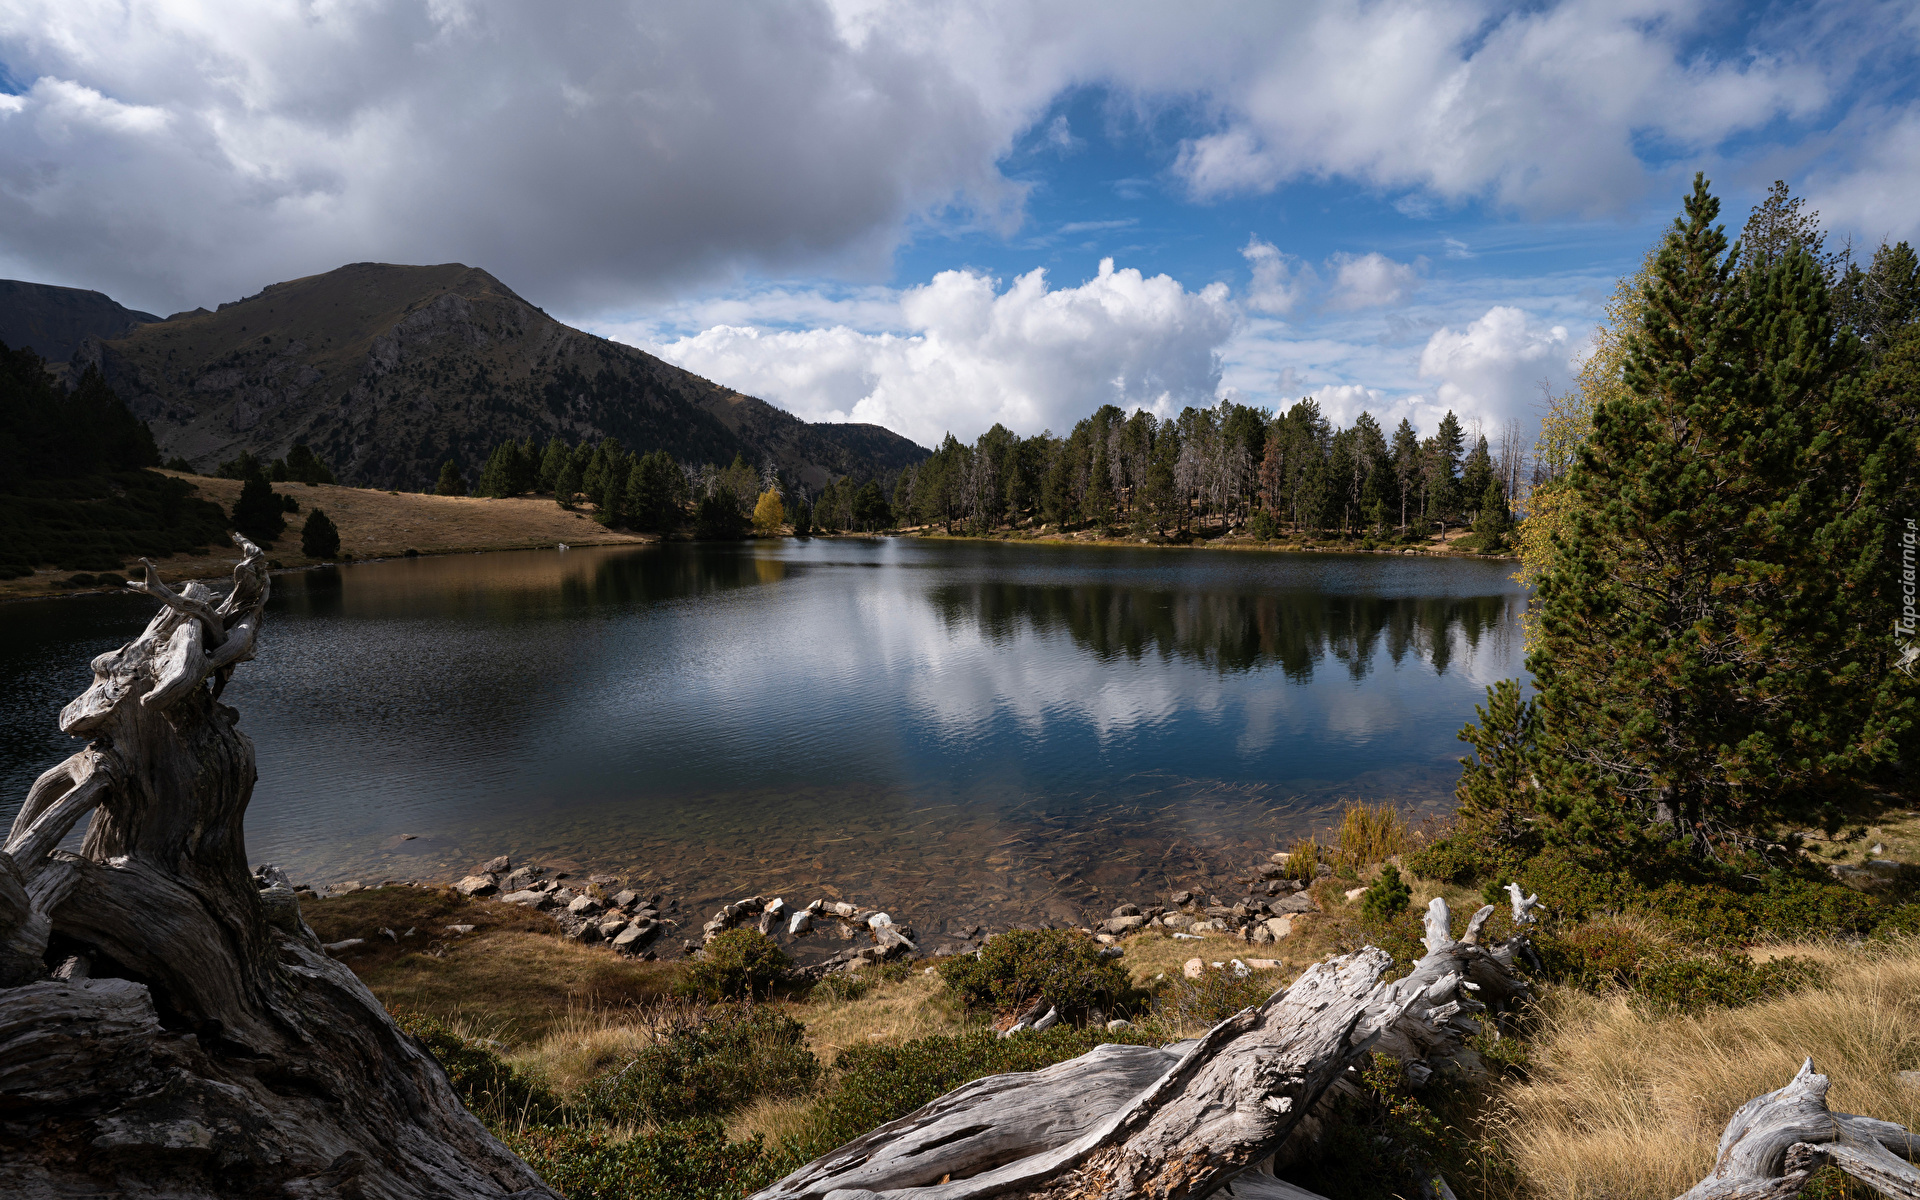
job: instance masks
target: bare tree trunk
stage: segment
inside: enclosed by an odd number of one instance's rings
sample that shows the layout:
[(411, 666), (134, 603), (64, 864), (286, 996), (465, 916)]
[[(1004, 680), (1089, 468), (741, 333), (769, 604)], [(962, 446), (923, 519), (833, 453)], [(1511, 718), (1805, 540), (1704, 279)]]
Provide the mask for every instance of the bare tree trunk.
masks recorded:
[(1713, 1171), (1678, 1200), (1785, 1200), (1798, 1196), (1813, 1170), (1829, 1162), (1892, 1200), (1920, 1200), (1920, 1174), (1911, 1161), (1920, 1155), (1920, 1139), (1897, 1124), (1856, 1115), (1832, 1113), (1826, 1105), (1829, 1077), (1815, 1073), (1810, 1058), (1784, 1088), (1752, 1099), (1734, 1114), (1721, 1138)]
[[(322, 951), (282, 876), (247, 869), (242, 819), (256, 778), (252, 744), (218, 696), (235, 667), (251, 658), (270, 584), (259, 548), (236, 537), (245, 554), (224, 601), (196, 583), (175, 595), (149, 567), (142, 589), (165, 605), (138, 639), (93, 661), (94, 684), (61, 712), (61, 728), (93, 742), (34, 783), (0, 856), (0, 1195), (27, 1197), (107, 1193), (199, 1197), (555, 1197), (536, 1176), (465, 1111), (436, 1061), (398, 1028), (361, 981)], [(78, 856), (55, 850), (81, 817), (92, 816)]]
[(1316, 965), (1263, 1004), (1226, 1019), (1197, 1041), (1165, 1049), (1107, 1046), (1047, 1070), (981, 1079), (862, 1137), (756, 1194), (755, 1200), (982, 1200), (987, 1197), (1068, 1200), (1209, 1196), (1233, 1183), (1235, 1196), (1308, 1197), (1270, 1175), (1312, 1148), (1325, 1129), (1324, 1105), (1341, 1089), (1354, 1088), (1341, 1077), (1365, 1055), (1378, 1050), (1399, 1059), (1419, 1082), (1447, 1064), (1472, 1069), (1479, 1064), (1464, 1040), (1482, 1029), (1474, 1013), (1504, 1009), (1528, 992), (1513, 968), (1514, 956), (1528, 952), (1524, 937), (1491, 948), (1479, 944), (1492, 905), (1477, 912), (1459, 942), (1450, 937), (1447, 905), (1436, 898), (1427, 913), (1427, 953), (1405, 979), (1381, 982), (1391, 957), (1374, 947)]

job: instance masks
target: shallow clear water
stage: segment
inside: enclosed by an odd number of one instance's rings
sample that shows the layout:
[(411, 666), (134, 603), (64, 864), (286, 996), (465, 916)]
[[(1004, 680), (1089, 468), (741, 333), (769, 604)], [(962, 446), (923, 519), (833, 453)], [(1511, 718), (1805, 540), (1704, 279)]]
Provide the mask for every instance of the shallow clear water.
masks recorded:
[[(922, 929), (1066, 918), (1181, 887), (1228, 889), (1232, 874), (1291, 835), (1324, 825), (1344, 798), (1393, 799), (1427, 812), (1446, 805), (1462, 748), (1455, 735), (1491, 681), (1521, 673), (1520, 592), (1502, 561), (1020, 546), (989, 543), (814, 539), (740, 544), (532, 551), (380, 562), (277, 576), (259, 660), (242, 667), (226, 694), (257, 746), (260, 776), (247, 823), (251, 860), (280, 862), (307, 881), (456, 876), (496, 852), (634, 877), (696, 904), (751, 892), (842, 895), (914, 919)], [(86, 687), (88, 658), (133, 637), (153, 609), (141, 596), (98, 596), (9, 604), (0, 676), (0, 819), (8, 819), (34, 776), (79, 746), (53, 727), (60, 706)]]

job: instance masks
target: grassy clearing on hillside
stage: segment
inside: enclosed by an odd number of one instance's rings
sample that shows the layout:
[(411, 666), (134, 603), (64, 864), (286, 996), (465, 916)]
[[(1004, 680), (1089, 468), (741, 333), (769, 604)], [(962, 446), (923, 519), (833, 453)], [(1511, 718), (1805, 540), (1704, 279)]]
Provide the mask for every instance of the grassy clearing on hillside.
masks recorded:
[[(411, 549), (423, 555), (547, 547), (563, 542), (570, 545), (645, 544), (656, 537), (609, 530), (583, 514), (560, 509), (551, 498), (527, 497), (496, 499), (439, 496), (330, 485), (276, 483), (274, 493), (294, 499), (300, 510), (285, 516), (288, 528), (267, 553), (275, 565), (294, 569), (316, 563), (301, 553), (300, 528), (313, 508), (324, 510), (340, 531), (342, 551), (359, 559), (399, 557)], [(223, 576), (239, 558), (224, 541), (211, 554), (170, 556), (154, 560), (167, 582)], [(242, 487), (241, 481), (160, 471), (194, 485), (196, 498), (213, 502), (229, 513)], [(0, 598), (48, 594), (54, 582), (72, 575), (71, 571), (42, 569), (33, 575), (0, 582)], [(120, 573), (129, 574), (139, 568), (128, 560)]]

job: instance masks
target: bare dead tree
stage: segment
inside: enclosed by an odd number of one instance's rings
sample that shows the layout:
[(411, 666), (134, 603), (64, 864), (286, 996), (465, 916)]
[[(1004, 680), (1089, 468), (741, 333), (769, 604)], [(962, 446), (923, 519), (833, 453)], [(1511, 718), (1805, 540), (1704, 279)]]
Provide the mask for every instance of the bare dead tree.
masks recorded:
[[(140, 637), (93, 660), (93, 684), (61, 712), (60, 728), (91, 743), (35, 781), (0, 853), (0, 1194), (18, 1198), (87, 1195), (351, 1197), (556, 1197), (465, 1110), (436, 1061), (398, 1027), (363, 983), (321, 949), (282, 874), (248, 872), (242, 820), (256, 779), (254, 748), (219, 695), (236, 668), (253, 657), (271, 584), (259, 548), (236, 536), (243, 555), (224, 599), (195, 583), (176, 594), (148, 564), (144, 583), (130, 584), (163, 604)], [(90, 820), (78, 855), (56, 849), (83, 816)]]

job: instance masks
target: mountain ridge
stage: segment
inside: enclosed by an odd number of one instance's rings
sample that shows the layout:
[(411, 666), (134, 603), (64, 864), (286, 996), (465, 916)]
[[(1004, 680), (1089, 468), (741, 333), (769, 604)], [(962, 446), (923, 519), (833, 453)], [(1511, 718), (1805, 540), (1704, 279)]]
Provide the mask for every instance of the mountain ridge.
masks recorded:
[(927, 450), (879, 426), (813, 424), (642, 351), (563, 325), (481, 269), (455, 263), (422, 266), (356, 262), (322, 274), (276, 283), (249, 297), (83, 341), (70, 361), (73, 374), (94, 365), (152, 430), (163, 454), (206, 470), (243, 452), (277, 458), (298, 441), (310, 445), (345, 483), (417, 490), (429, 485), (449, 457), (472, 476), (493, 446), (508, 438), (617, 439), (635, 451), (666, 450), (681, 461), (727, 463), (740, 454), (757, 466), (770, 459), (792, 480), (816, 491), (836, 475), (886, 476), (927, 456)]
[(0, 341), (12, 348), (29, 348), (51, 363), (66, 363), (88, 336), (118, 336), (139, 324), (160, 322), (161, 316), (126, 308), (99, 291), (16, 280), (0, 280)]

